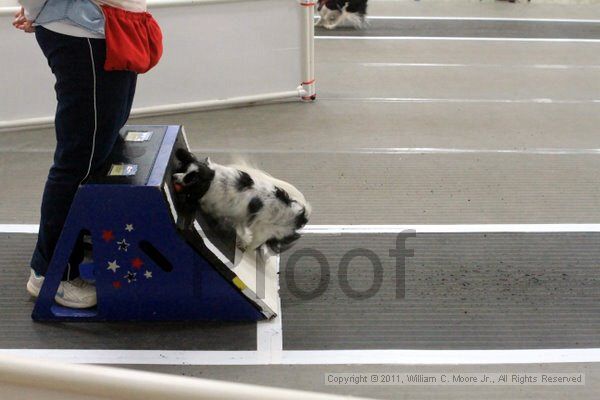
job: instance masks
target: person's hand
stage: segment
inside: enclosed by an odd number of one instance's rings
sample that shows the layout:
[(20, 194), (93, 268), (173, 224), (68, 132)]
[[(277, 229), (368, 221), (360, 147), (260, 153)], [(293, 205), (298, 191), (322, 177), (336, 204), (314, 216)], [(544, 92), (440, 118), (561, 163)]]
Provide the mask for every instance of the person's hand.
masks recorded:
[(15, 14), (14, 19), (12, 23), (13, 26), (18, 29), (28, 33), (31, 33), (35, 31), (35, 27), (33, 25), (33, 21), (29, 21), (25, 16), (24, 8), (22, 6), (21, 9)]

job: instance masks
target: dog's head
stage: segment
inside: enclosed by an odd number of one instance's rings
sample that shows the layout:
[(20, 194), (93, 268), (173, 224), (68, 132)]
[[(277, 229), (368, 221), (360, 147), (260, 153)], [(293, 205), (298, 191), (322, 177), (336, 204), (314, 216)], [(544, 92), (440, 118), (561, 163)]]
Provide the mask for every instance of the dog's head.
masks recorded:
[(269, 211), (274, 218), (270, 219), (270, 223), (264, 231), (260, 228), (260, 218), (256, 232), (259, 237), (264, 234), (263, 240), (266, 246), (275, 253), (280, 253), (287, 250), (293, 246), (301, 236), (299, 232), (307, 223), (310, 217), (312, 210), (310, 205), (300, 191), (290, 184), (286, 182), (273, 178), (271, 178), (274, 185), (273, 197), (271, 202)]
[(197, 203), (208, 190), (212, 182), (215, 175), (215, 171), (211, 167), (210, 159), (198, 160), (192, 153), (185, 149), (181, 148), (176, 151), (175, 156), (179, 163), (173, 176), (173, 183), (178, 194), (185, 196), (186, 202)]
[(243, 160), (234, 165), (237, 170), (242, 171), (250, 176), (252, 180), (264, 188), (268, 188), (269, 192), (260, 194), (260, 200), (251, 201), (248, 209), (250, 217), (250, 223), (253, 234), (253, 246), (264, 245), (275, 253), (279, 253), (288, 249), (300, 238), (299, 232), (307, 223), (312, 211), (311, 206), (300, 191), (288, 182), (278, 179), (263, 171), (245, 163)]
[(276, 235), (267, 240), (264, 244), (272, 251), (277, 254), (285, 251), (291, 248), (301, 237), (301, 235), (298, 231), (304, 227), (308, 221), (310, 214), (310, 205), (307, 206), (300, 206), (298, 210), (292, 210), (291, 217), (294, 219), (289, 219), (282, 227), (283, 229), (278, 230)]

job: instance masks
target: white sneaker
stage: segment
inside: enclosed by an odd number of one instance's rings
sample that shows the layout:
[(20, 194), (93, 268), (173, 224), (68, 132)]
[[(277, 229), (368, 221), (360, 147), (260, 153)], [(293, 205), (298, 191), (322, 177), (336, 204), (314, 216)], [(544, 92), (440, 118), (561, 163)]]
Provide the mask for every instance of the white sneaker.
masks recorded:
[[(78, 278), (68, 281), (61, 281), (54, 299), (57, 303), (66, 307), (75, 308), (87, 308), (95, 306), (97, 303), (96, 290), (95, 286)], [(30, 277), (27, 283), (27, 291), (34, 297), (38, 297), (44, 281), (44, 277), (36, 274), (33, 268), (30, 273)]]

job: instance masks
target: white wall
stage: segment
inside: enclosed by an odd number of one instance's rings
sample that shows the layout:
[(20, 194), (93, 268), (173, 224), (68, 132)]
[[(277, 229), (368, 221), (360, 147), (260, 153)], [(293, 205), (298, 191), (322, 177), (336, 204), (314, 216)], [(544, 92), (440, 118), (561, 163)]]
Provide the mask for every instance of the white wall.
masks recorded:
[[(274, 93), (294, 95), (301, 80), (301, 40), (303, 17), (303, 9), (297, 0), (246, 0), (219, 2), (197, 2), (193, 4), (163, 6), (170, 1), (163, 1), (160, 6), (152, 7), (153, 1), (149, 2), (151, 11), (163, 29), (165, 53), (158, 66), (145, 75), (140, 75), (134, 108), (149, 113), (181, 106), (190, 108), (201, 107), (205, 102)], [(53, 88), (54, 80), (33, 36), (16, 30), (11, 25), (12, 15), (0, 14), (0, 129), (38, 120), (47, 123), (54, 112), (55, 104)], [(187, 3), (174, 0), (173, 4)]]

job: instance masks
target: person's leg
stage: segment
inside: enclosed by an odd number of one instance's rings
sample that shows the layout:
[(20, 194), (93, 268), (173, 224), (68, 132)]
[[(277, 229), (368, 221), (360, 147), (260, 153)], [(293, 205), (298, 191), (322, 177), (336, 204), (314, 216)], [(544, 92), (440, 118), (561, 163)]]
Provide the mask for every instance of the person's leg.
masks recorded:
[[(42, 200), (39, 237), (31, 262), (32, 269), (39, 275), (45, 275), (73, 199), (78, 186), (104, 162), (111, 151), (118, 136), (118, 132), (127, 120), (130, 110), (136, 78), (136, 73), (122, 71), (116, 72), (106, 72), (103, 68), (106, 53), (104, 40), (80, 38), (63, 35), (38, 27), (36, 31), (36, 38), (56, 78), (55, 89), (58, 101), (55, 122), (57, 144), (54, 156), (54, 163), (50, 169)], [(70, 276), (64, 278), (71, 279), (78, 275), (78, 267), (70, 268)]]

